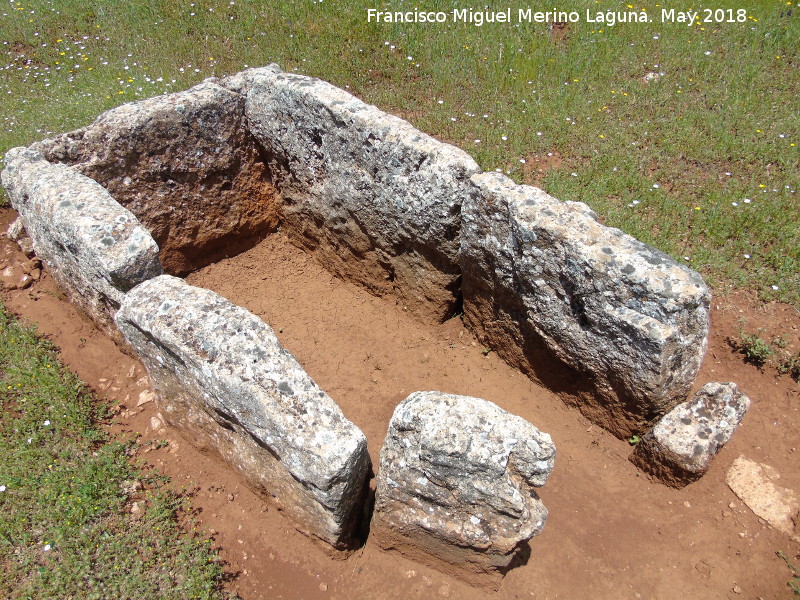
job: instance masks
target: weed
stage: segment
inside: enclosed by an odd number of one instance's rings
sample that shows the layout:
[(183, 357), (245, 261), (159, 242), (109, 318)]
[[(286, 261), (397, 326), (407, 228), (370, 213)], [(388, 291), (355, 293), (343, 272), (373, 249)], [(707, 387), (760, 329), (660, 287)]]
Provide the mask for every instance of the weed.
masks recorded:
[(746, 361), (762, 369), (774, 352), (769, 343), (756, 334), (747, 334), (740, 331), (740, 340), (733, 343), (734, 348), (744, 355)]
[(788, 346), (788, 342), (782, 334), (781, 336), (776, 336), (772, 338), (771, 344), (776, 347), (780, 349), (786, 349)]
[(800, 382), (800, 351), (796, 354), (788, 357), (781, 361), (778, 366), (779, 373), (788, 374), (796, 381)]
[(786, 564), (791, 573), (790, 579), (787, 583), (788, 586), (793, 592), (796, 597), (800, 597), (800, 570), (791, 563), (785, 553), (781, 551), (776, 552), (777, 556), (783, 560)]

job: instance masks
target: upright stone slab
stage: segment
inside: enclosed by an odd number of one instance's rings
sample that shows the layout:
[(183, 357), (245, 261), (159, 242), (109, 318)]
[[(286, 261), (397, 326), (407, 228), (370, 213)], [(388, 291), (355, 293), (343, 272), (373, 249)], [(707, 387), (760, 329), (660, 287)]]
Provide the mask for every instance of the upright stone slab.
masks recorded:
[(699, 274), (616, 229), (599, 225), (595, 214), (583, 203), (561, 202), (535, 187), (517, 185), (501, 174), (489, 173), (472, 177), (479, 191), (464, 203), (461, 252), (465, 320), (484, 343), (514, 365), (568, 395), (589, 418), (622, 438), (648, 430), (654, 421), (686, 397), (702, 361), (707, 345), (710, 293)]
[(212, 82), (205, 82), (188, 90), (122, 105), (102, 114), (89, 126), (34, 144), (50, 161), (70, 164), (108, 189), (116, 200), (132, 211), (149, 229), (161, 248), (162, 261), (168, 273), (181, 275), (248, 247), (277, 228), (279, 221), (279, 202), (257, 145), (248, 131), (244, 117), (244, 97)]
[(179, 279), (165, 275), (140, 285), (128, 294), (116, 318), (120, 329), (144, 363), (159, 398), (161, 411), (171, 424), (188, 432), (195, 444), (213, 449), (240, 472), (253, 488), (274, 501), (295, 523), (297, 528), (338, 548), (349, 547), (363, 507), (370, 462), (363, 433), (344, 417), (339, 407), (310, 378), (290, 353), (281, 347), (271, 328), (256, 316), (208, 290), (191, 286)]
[(713, 457), (730, 439), (750, 405), (750, 399), (740, 392), (735, 383), (719, 383), (713, 382), (705, 385), (688, 401), (680, 404), (660, 419), (652, 430), (644, 436), (631, 456), (631, 461), (643, 470), (661, 479), (664, 483), (673, 487), (682, 487), (702, 477), (706, 472)]
[(2, 173), (2, 181), (39, 258), (44, 262), (60, 287), (66, 291), (70, 298), (112, 338), (122, 340), (112, 318), (127, 291), (141, 282), (162, 273), (158, 257), (158, 247), (149, 233), (130, 212), (117, 203), (102, 186), (68, 166), (48, 163), (37, 151), (16, 147), (6, 154), (6, 167)]
[(480, 585), (495, 586), (520, 552), (527, 549), (527, 541), (542, 530), (548, 513), (533, 489), (544, 484), (554, 464), (555, 448), (549, 436), (518, 416), (514, 416), (485, 400), (436, 392), (415, 392), (404, 400), (394, 412), (380, 456), (371, 539), (386, 550), (397, 550)]
[(454, 314), (459, 290), (458, 254), (461, 204), (471, 188), (469, 177), (480, 170), (472, 158), (460, 149), (439, 142), (399, 118), (383, 112), (324, 81), (281, 72), (275, 67), (256, 70), (233, 78), (228, 85), (247, 91), (246, 112), (252, 131), (263, 147), (276, 184), (284, 199), (284, 228), (296, 243), (310, 251), (333, 273), (354, 280), (377, 295), (394, 294), (409, 310), (427, 319), (442, 320)]

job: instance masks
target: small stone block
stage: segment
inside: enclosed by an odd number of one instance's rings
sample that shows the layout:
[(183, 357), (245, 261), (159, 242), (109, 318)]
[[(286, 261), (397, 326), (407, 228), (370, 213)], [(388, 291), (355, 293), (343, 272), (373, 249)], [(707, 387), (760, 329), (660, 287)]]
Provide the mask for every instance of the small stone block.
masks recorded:
[(396, 550), (477, 585), (496, 587), (505, 572), (529, 552), (527, 541), (542, 531), (548, 512), (533, 489), (544, 484), (554, 465), (555, 448), (550, 437), (520, 417), (512, 415), (486, 400), (437, 392), (415, 392), (405, 399), (394, 412), (380, 457), (380, 468), (377, 476), (376, 503), (371, 531), (377, 544), (387, 550)]
[(750, 399), (740, 392), (735, 383), (712, 383), (705, 384), (689, 401), (680, 404), (667, 414), (643, 437), (631, 457), (631, 461), (640, 468), (658, 478), (664, 483), (673, 487), (682, 487), (700, 478), (706, 472), (713, 457), (730, 439), (750, 405)]

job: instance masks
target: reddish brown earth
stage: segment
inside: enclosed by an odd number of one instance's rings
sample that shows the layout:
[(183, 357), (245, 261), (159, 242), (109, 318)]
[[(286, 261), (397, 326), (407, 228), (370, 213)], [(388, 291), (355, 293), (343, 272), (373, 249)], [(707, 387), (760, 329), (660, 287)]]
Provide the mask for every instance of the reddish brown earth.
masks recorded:
[[(211, 288), (264, 318), (317, 382), (367, 435), (374, 465), (394, 406), (413, 390), (438, 390), (487, 398), (551, 434), (558, 449), (555, 471), (539, 495), (551, 513), (543, 533), (532, 541), (529, 562), (509, 573), (496, 593), (477, 589), (406, 558), (381, 552), (370, 543), (348, 556), (331, 556), (295, 530), (280, 514), (252, 493), (215, 457), (198, 453), (181, 434), (154, 421), (159, 409), (152, 401), (136, 406), (148, 386), (141, 365), (118, 349), (64, 299), (46, 272), (30, 288), (3, 292), (9, 310), (33, 322), (62, 349), (63, 360), (100, 396), (120, 403), (112, 430), (119, 435), (142, 434), (141, 458), (171, 477), (174, 485), (191, 489), (199, 528), (212, 535), (235, 578), (228, 585), (244, 599), (521, 598), (790, 599), (788, 568), (775, 551), (797, 556), (800, 545), (760, 520), (726, 487), (724, 474), (738, 455), (771, 465), (782, 475), (778, 485), (800, 491), (799, 385), (789, 378), (745, 364), (725, 340), (737, 336), (743, 320), (752, 331), (761, 326), (799, 347), (800, 317), (790, 306), (752, 304), (744, 293), (714, 300), (709, 350), (696, 387), (712, 380), (737, 382), (754, 403), (731, 441), (717, 456), (705, 478), (679, 491), (645, 478), (628, 460), (631, 447), (590, 423), (576, 411), (481, 348), (457, 318), (442, 325), (421, 325), (388, 299), (377, 299), (331, 275), (277, 233), (251, 250), (190, 275), (189, 282)], [(0, 240), (0, 266), (24, 265), (28, 260), (4, 236)], [(0, 231), (14, 214), (6, 210)], [(159, 450), (146, 442), (167, 441)]]

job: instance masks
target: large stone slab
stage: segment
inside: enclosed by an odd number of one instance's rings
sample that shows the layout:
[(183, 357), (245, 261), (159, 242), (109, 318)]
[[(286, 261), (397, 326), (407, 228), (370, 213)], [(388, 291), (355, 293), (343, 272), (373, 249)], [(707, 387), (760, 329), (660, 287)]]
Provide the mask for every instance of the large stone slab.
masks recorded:
[(589, 418), (623, 438), (647, 430), (654, 421), (686, 397), (703, 358), (707, 344), (710, 293), (701, 276), (658, 251), (613, 228), (602, 226), (585, 203), (561, 202), (535, 187), (517, 185), (501, 174), (489, 173), (472, 177), (480, 192), (464, 202), (461, 253), (465, 319), (481, 340), (509, 362), (565, 394), (566, 401), (575, 403)]
[(512, 415), (485, 400), (436, 392), (416, 392), (407, 397), (394, 411), (380, 456), (375, 509), (371, 528), (372, 538), (384, 549), (397, 550), (480, 585), (495, 586), (517, 558), (525, 559), (528, 540), (542, 530), (548, 513), (533, 489), (544, 484), (554, 464), (555, 448), (550, 437), (520, 417)]
[(162, 414), (173, 425), (188, 432), (191, 439), (200, 446), (213, 449), (241, 473), (252, 487), (270, 499), (295, 522), (297, 528), (338, 548), (349, 548), (362, 511), (370, 462), (363, 433), (345, 417), (335, 402), (316, 385), (290, 353), (281, 347), (272, 329), (257, 317), (211, 291), (189, 285), (179, 279), (164, 274), (137, 287), (129, 293), (116, 317), (119, 327), (144, 364), (158, 396)]
[(706, 472), (712, 459), (730, 439), (750, 405), (750, 399), (740, 392), (735, 383), (719, 383), (713, 382), (705, 385), (688, 401), (678, 405), (658, 421), (653, 429), (642, 438), (631, 457), (631, 461), (643, 470), (654, 475), (670, 486), (681, 487), (702, 477)]
[(102, 114), (89, 126), (45, 140), (34, 145), (50, 161), (75, 165), (80, 172), (98, 181), (122, 204), (133, 212), (149, 229), (161, 248), (162, 263), (169, 273), (181, 275), (250, 246), (277, 227), (279, 220), (279, 202), (257, 145), (248, 131), (244, 116), (244, 100), (242, 96), (212, 82), (205, 82), (188, 90), (122, 105)]
[(296, 243), (313, 253), (333, 273), (354, 280), (377, 295), (393, 294), (411, 311), (427, 319), (442, 320), (454, 314), (459, 287), (458, 257), (461, 204), (471, 188), (469, 177), (480, 170), (474, 160), (463, 151), (433, 139), (396, 116), (389, 115), (322, 80), (285, 73), (273, 66), (236, 76), (227, 85), (247, 91), (246, 112), (253, 133), (264, 148), (270, 169), (284, 200), (285, 229)]
[(116, 202), (102, 186), (65, 165), (48, 163), (38, 152), (23, 148), (14, 148), (5, 155), (6, 167), (2, 173), (2, 181), (39, 258), (43, 261), (60, 287), (66, 291), (72, 301), (89, 316), (111, 337), (122, 340), (112, 319), (126, 292), (143, 281), (161, 274), (162, 270), (158, 257), (158, 246), (134, 215)]

